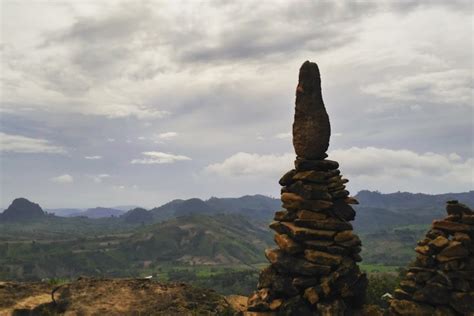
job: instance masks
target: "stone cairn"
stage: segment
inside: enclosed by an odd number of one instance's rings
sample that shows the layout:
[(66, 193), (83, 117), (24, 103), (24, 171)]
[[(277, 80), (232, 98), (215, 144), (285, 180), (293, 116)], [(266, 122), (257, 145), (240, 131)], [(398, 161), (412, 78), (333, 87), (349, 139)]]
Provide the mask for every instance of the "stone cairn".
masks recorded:
[(474, 212), (465, 205), (454, 201), (449, 201), (446, 208), (448, 215), (445, 219), (435, 221), (423, 240), (419, 241), (415, 249), (417, 253), (416, 259), (409, 267), (405, 277), (400, 283), (394, 294), (395, 298), (390, 303), (389, 315), (474, 315)]
[(306, 61), (300, 69), (298, 85), (296, 91), (295, 117), (293, 127), (293, 142), (296, 154), (295, 168), (286, 173), (279, 182), (283, 187), (281, 191), (281, 198), (284, 210), (276, 212), (274, 220), (269, 227), (276, 232), (274, 239), (279, 248), (265, 250), (265, 254), (270, 264), (261, 272), (257, 289), (248, 299), (247, 315), (348, 315), (363, 304), (367, 282), (366, 275), (361, 272), (356, 262), (360, 261), (361, 242), (358, 236), (353, 233), (351, 222), (356, 215), (350, 204), (357, 204), (356, 200), (350, 196), (344, 184), (349, 181), (343, 178), (336, 161), (327, 160), (326, 151), (329, 145), (330, 131), (329, 119), (322, 100), (320, 74), (317, 64)]

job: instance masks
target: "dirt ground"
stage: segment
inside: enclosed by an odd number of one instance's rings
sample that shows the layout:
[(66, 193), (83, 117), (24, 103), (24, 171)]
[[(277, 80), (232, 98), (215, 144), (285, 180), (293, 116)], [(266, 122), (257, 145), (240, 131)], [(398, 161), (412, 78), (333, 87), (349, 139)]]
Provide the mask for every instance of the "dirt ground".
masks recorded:
[(238, 305), (242, 298), (236, 297), (226, 298), (211, 290), (196, 288), (184, 283), (170, 283), (166, 284), (144, 279), (99, 279), (81, 278), (73, 282), (61, 285), (57, 287), (44, 283), (32, 283), (0, 282), (0, 315), (138, 315), (236, 315), (242, 307)]

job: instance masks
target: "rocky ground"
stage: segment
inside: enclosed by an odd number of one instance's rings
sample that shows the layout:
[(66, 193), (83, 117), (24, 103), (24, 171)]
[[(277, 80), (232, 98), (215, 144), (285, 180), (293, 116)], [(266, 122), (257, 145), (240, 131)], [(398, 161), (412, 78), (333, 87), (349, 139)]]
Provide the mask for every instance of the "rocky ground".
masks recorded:
[(166, 284), (144, 279), (97, 279), (83, 278), (76, 281), (58, 286), (50, 285), (46, 283), (32, 283), (0, 282), (0, 315), (139, 315), (237, 315), (241, 309), (245, 309), (246, 298), (235, 296), (224, 297), (211, 290), (198, 288), (182, 283), (170, 283)]

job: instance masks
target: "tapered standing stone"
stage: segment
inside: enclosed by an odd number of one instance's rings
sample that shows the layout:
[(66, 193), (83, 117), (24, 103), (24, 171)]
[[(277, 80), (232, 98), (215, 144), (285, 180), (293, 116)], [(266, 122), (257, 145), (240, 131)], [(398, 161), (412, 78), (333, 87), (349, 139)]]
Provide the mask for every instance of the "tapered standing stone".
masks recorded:
[[(282, 210), (277, 212), (270, 226), (276, 233), (275, 238), (277, 248), (267, 249), (265, 253), (270, 265), (262, 271), (256, 291), (249, 297), (246, 316), (281, 315), (316, 316), (332, 316), (353, 315), (356, 310), (360, 311), (364, 301), (367, 279), (356, 263), (360, 261), (361, 241), (353, 231), (353, 226), (348, 222), (354, 219), (355, 212), (349, 204), (358, 202), (350, 197), (345, 185), (349, 181), (341, 175), (338, 162), (325, 159), (330, 137), (330, 126), (329, 119), (322, 100), (320, 74), (317, 64), (306, 61), (300, 68), (296, 97), (296, 105), (293, 129), (293, 142), (296, 153), (295, 168), (286, 173), (279, 182), (282, 186), (281, 192)], [(369, 315), (362, 312), (355, 315)], [(453, 208), (452, 212), (456, 212), (458, 208)]]
[(296, 100), (295, 113), (293, 127), (293, 143), (295, 151), (298, 157), (311, 160), (324, 159), (326, 156), (326, 152), (329, 146), (330, 130), (329, 118), (323, 102), (321, 90), (321, 82), (319, 69), (316, 63), (305, 61), (301, 67), (299, 73), (299, 82), (296, 91)]

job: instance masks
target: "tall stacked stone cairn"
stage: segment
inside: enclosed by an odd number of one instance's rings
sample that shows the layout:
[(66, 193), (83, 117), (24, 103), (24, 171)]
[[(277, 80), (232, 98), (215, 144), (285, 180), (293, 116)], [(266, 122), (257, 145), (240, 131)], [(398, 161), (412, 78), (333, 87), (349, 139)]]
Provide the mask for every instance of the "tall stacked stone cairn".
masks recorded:
[(449, 201), (446, 208), (448, 215), (445, 219), (434, 221), (431, 228), (424, 239), (420, 241), (415, 249), (417, 253), (416, 260), (409, 266), (405, 277), (400, 283), (394, 294), (395, 298), (390, 303), (389, 315), (474, 315), (474, 212), (467, 206), (456, 201)]
[(296, 103), (293, 130), (293, 142), (296, 154), (295, 169), (289, 171), (278, 181), (282, 185), (281, 196), (283, 210), (276, 212), (274, 220), (269, 227), (276, 232), (274, 239), (278, 247), (274, 249), (267, 249), (265, 253), (270, 265), (261, 272), (257, 289), (249, 298), (247, 315), (348, 315), (363, 304), (367, 282), (366, 275), (361, 272), (356, 262), (360, 261), (361, 241), (353, 231), (351, 223), (356, 214), (350, 204), (358, 204), (356, 200), (350, 197), (345, 185), (349, 180), (342, 178), (338, 162), (327, 159), (326, 151), (329, 145), (330, 131), (329, 119), (322, 99), (320, 75), (317, 64), (306, 61), (300, 69), (298, 85), (296, 91)]

